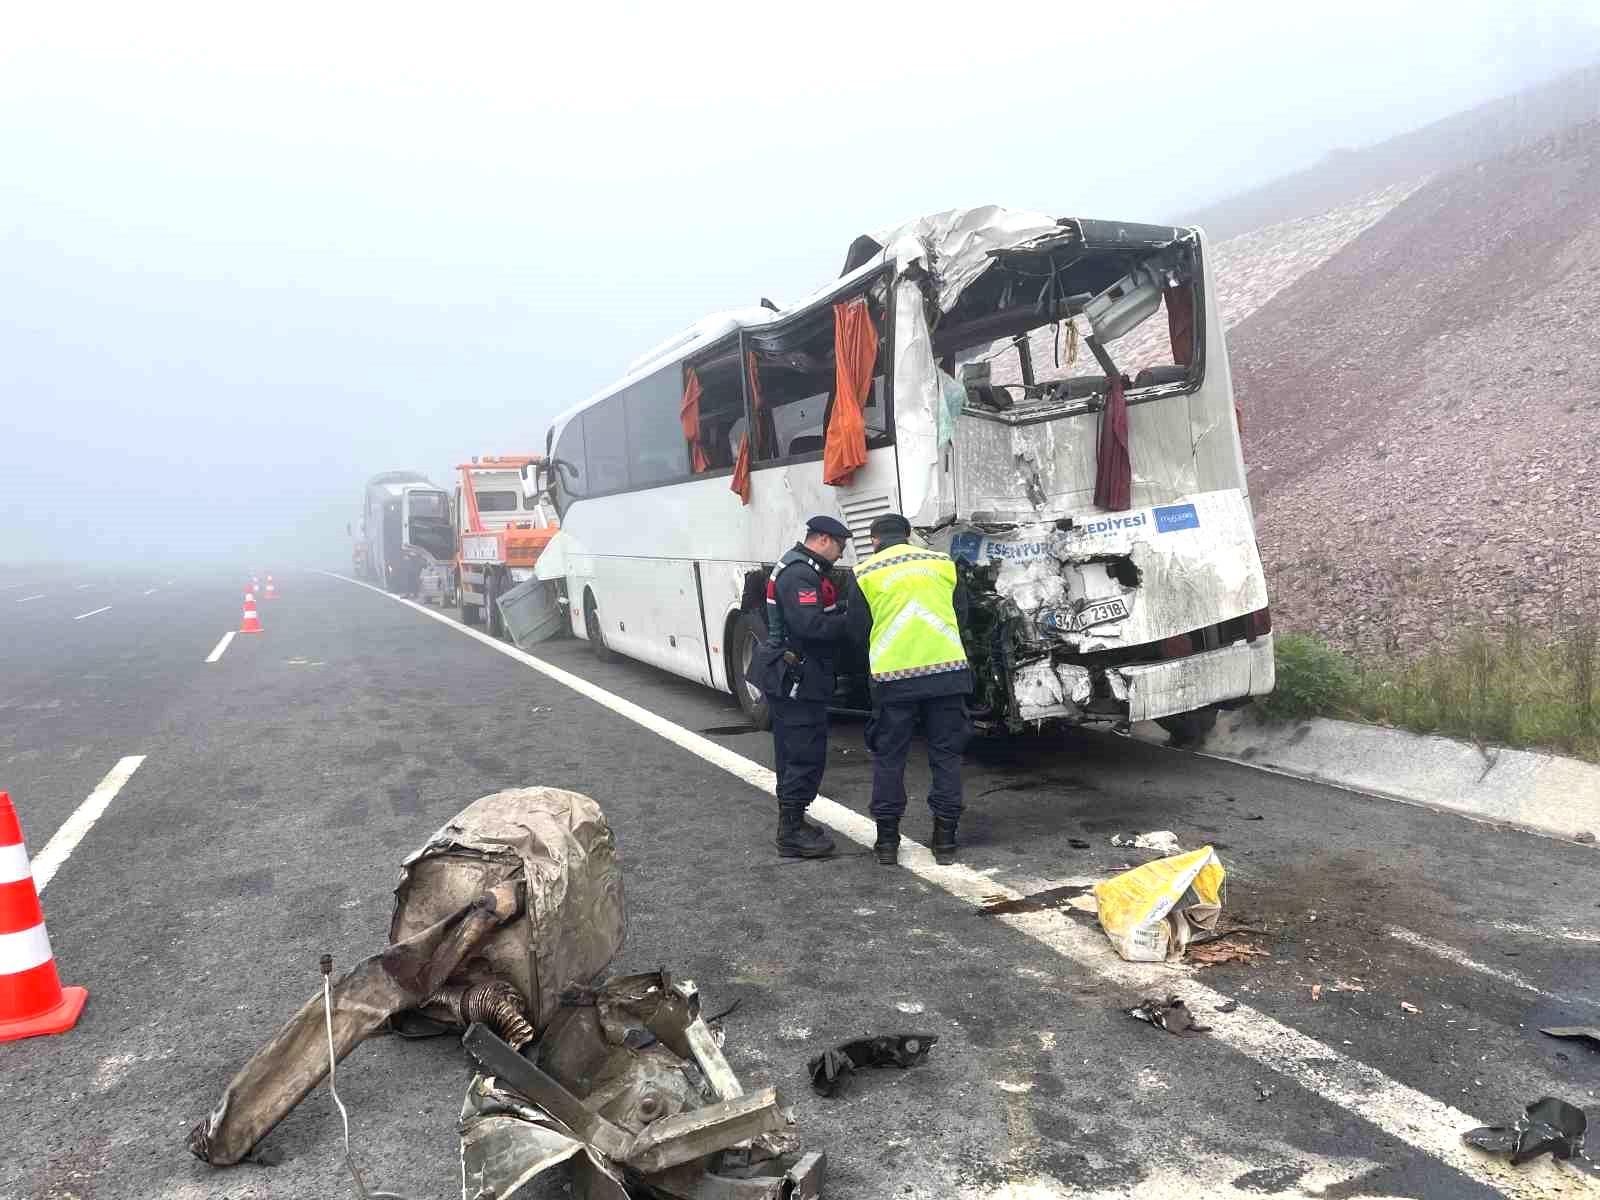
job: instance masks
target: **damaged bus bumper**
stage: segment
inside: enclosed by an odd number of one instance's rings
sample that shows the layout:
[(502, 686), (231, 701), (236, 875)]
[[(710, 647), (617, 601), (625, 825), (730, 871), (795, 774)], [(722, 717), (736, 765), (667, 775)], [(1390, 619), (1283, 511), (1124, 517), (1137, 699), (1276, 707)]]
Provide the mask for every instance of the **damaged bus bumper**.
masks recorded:
[(1241, 704), (1273, 690), (1273, 642), (1264, 581), (1247, 500), (1239, 490), (1225, 489), (1116, 513), (1092, 511), (1029, 524), (950, 528), (940, 540), (961, 566), (971, 606), (969, 655), (976, 671), (979, 720), (992, 729), (1050, 719), (1124, 725)]
[(1252, 696), (1270, 694), (1274, 684), (1274, 652), (1271, 632), (1251, 640), (1165, 662), (1106, 667), (1044, 660), (1019, 666), (1011, 675), (1011, 717), (1024, 722), (1046, 720), (1140, 722), (1196, 711), (1216, 705), (1229, 706)]

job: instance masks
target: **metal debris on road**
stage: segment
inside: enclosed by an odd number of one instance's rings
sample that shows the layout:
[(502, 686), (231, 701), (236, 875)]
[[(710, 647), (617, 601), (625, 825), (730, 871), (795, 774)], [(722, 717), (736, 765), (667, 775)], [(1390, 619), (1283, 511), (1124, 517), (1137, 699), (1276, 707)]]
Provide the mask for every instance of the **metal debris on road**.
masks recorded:
[(1210, 1031), (1210, 1027), (1197, 1024), (1192, 1013), (1181, 998), (1173, 996), (1164, 1001), (1151, 998), (1144, 999), (1137, 1005), (1126, 1010), (1130, 1016), (1179, 1036), (1192, 1036)]
[(1092, 844), (1087, 840), (1075, 837), (1069, 837), (1068, 843), (1071, 848), (1081, 850), (1090, 849)]
[(1101, 927), (1123, 960), (1151, 962), (1180, 959), (1197, 931), (1216, 932), (1223, 906), (1225, 871), (1213, 848), (1208, 846), (1186, 854), (1151, 861), (1094, 886)]
[(1600, 1051), (1600, 1027), (1545, 1027), (1540, 1029), (1540, 1033), (1554, 1038), (1575, 1040), (1588, 1042), (1592, 1050)]
[(1215, 1006), (1215, 1011), (1219, 1013), (1231, 1013), (1236, 1011), (1239, 1007), (1239, 1002), (1235, 999), (1229, 999), (1222, 1004)]
[(1491, 1153), (1510, 1153), (1512, 1165), (1520, 1165), (1548, 1153), (1563, 1161), (1581, 1155), (1585, 1140), (1587, 1120), (1582, 1109), (1556, 1098), (1546, 1097), (1528, 1105), (1523, 1115), (1512, 1126), (1480, 1127), (1463, 1133), (1463, 1141)]
[(1270, 1099), (1276, 1093), (1276, 1088), (1266, 1086), (1261, 1081), (1255, 1081), (1253, 1085), (1257, 1093), (1256, 1100), (1260, 1102)]
[(936, 1035), (920, 1034), (901, 1034), (864, 1038), (844, 1043), (811, 1058), (806, 1065), (813, 1087), (822, 1096), (835, 1096), (844, 1088), (850, 1075), (859, 1068), (895, 1066), (904, 1069), (921, 1063), (938, 1039)]
[(1401, 1001), (1399, 1005), (1402, 1011), (1413, 1015), (1420, 1014), (1421, 1010), (1420, 1008), (1406, 1001)]
[(1175, 834), (1171, 831), (1162, 830), (1136, 835), (1113, 835), (1110, 840), (1110, 844), (1117, 847), (1137, 848), (1157, 851), (1166, 855), (1182, 854), (1183, 849)]
[(505, 1037), (524, 1045), (555, 1016), (562, 988), (602, 972), (622, 945), (624, 929), (622, 877), (611, 829), (593, 799), (552, 787), (507, 790), (482, 797), (446, 824), (403, 863), (388, 946), (318, 992), (235, 1075), (208, 1117), (189, 1134), (190, 1152), (214, 1166), (236, 1165), (328, 1074), (331, 1054), (336, 1062), (387, 1024), (403, 1034), (423, 1036), (461, 1028), (470, 1020), (492, 1021)]

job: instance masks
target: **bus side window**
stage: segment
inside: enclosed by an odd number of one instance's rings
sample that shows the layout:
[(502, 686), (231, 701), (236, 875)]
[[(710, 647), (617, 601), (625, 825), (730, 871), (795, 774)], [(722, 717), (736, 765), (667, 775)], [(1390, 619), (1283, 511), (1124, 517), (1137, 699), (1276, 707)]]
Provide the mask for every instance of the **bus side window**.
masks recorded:
[(559, 511), (565, 513), (573, 500), (586, 495), (587, 468), (583, 418), (579, 416), (571, 419), (563, 430), (555, 450), (556, 462), (551, 467), (556, 484), (556, 495)]
[(623, 394), (626, 429), (629, 483), (632, 488), (648, 487), (681, 479), (689, 474), (688, 451), (679, 415), (681, 400), (680, 371), (675, 366), (663, 370), (629, 387)]
[[(771, 336), (760, 333), (750, 336), (754, 359), (752, 388), (760, 393), (760, 417), (765, 425), (757, 441), (754, 462), (769, 462), (822, 454), (836, 380), (833, 308), (829, 306), (812, 311), (791, 327)], [(880, 340), (872, 387), (863, 412), (869, 449), (893, 444), (892, 421), (885, 398), (883, 368), (887, 355), (881, 340), (882, 320), (878, 320)]]
[(708, 462), (707, 471), (732, 468), (737, 451), (734, 428), (743, 421), (745, 408), (744, 385), (740, 369), (739, 344), (736, 338), (688, 365), (696, 374), (702, 387), (699, 404), (700, 444)]

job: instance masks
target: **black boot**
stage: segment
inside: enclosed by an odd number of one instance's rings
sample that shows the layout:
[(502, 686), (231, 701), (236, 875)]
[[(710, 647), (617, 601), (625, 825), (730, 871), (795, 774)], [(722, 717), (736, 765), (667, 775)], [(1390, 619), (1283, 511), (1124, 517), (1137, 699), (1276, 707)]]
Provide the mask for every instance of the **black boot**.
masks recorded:
[(835, 852), (835, 844), (820, 827), (807, 822), (804, 818), (804, 809), (797, 807), (780, 808), (779, 828), (775, 839), (780, 857), (805, 858), (816, 858), (827, 857)]
[(898, 856), (898, 846), (900, 841), (899, 818), (890, 818), (876, 820), (877, 834), (874, 850), (878, 864), (884, 865), (896, 865)]
[(935, 816), (931, 848), (936, 864), (947, 865), (954, 863), (957, 851), (957, 831), (958, 819)]

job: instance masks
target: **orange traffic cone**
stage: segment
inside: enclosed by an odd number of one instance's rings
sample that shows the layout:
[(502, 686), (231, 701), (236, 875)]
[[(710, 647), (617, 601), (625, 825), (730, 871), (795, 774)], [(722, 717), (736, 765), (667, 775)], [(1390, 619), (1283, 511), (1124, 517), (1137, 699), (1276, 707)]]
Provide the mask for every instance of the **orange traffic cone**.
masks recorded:
[(267, 601), (278, 599), (278, 594), (275, 588), (272, 575), (268, 574), (266, 578), (265, 592), (263, 599)]
[(243, 618), (239, 633), (258, 633), (263, 632), (263, 628), (258, 618), (253, 590), (247, 589), (244, 594), (243, 609)]
[(8, 794), (0, 790), (0, 1042), (65, 1032), (75, 1025), (87, 998), (87, 990), (80, 987), (62, 988), (54, 961), (20, 826)]

